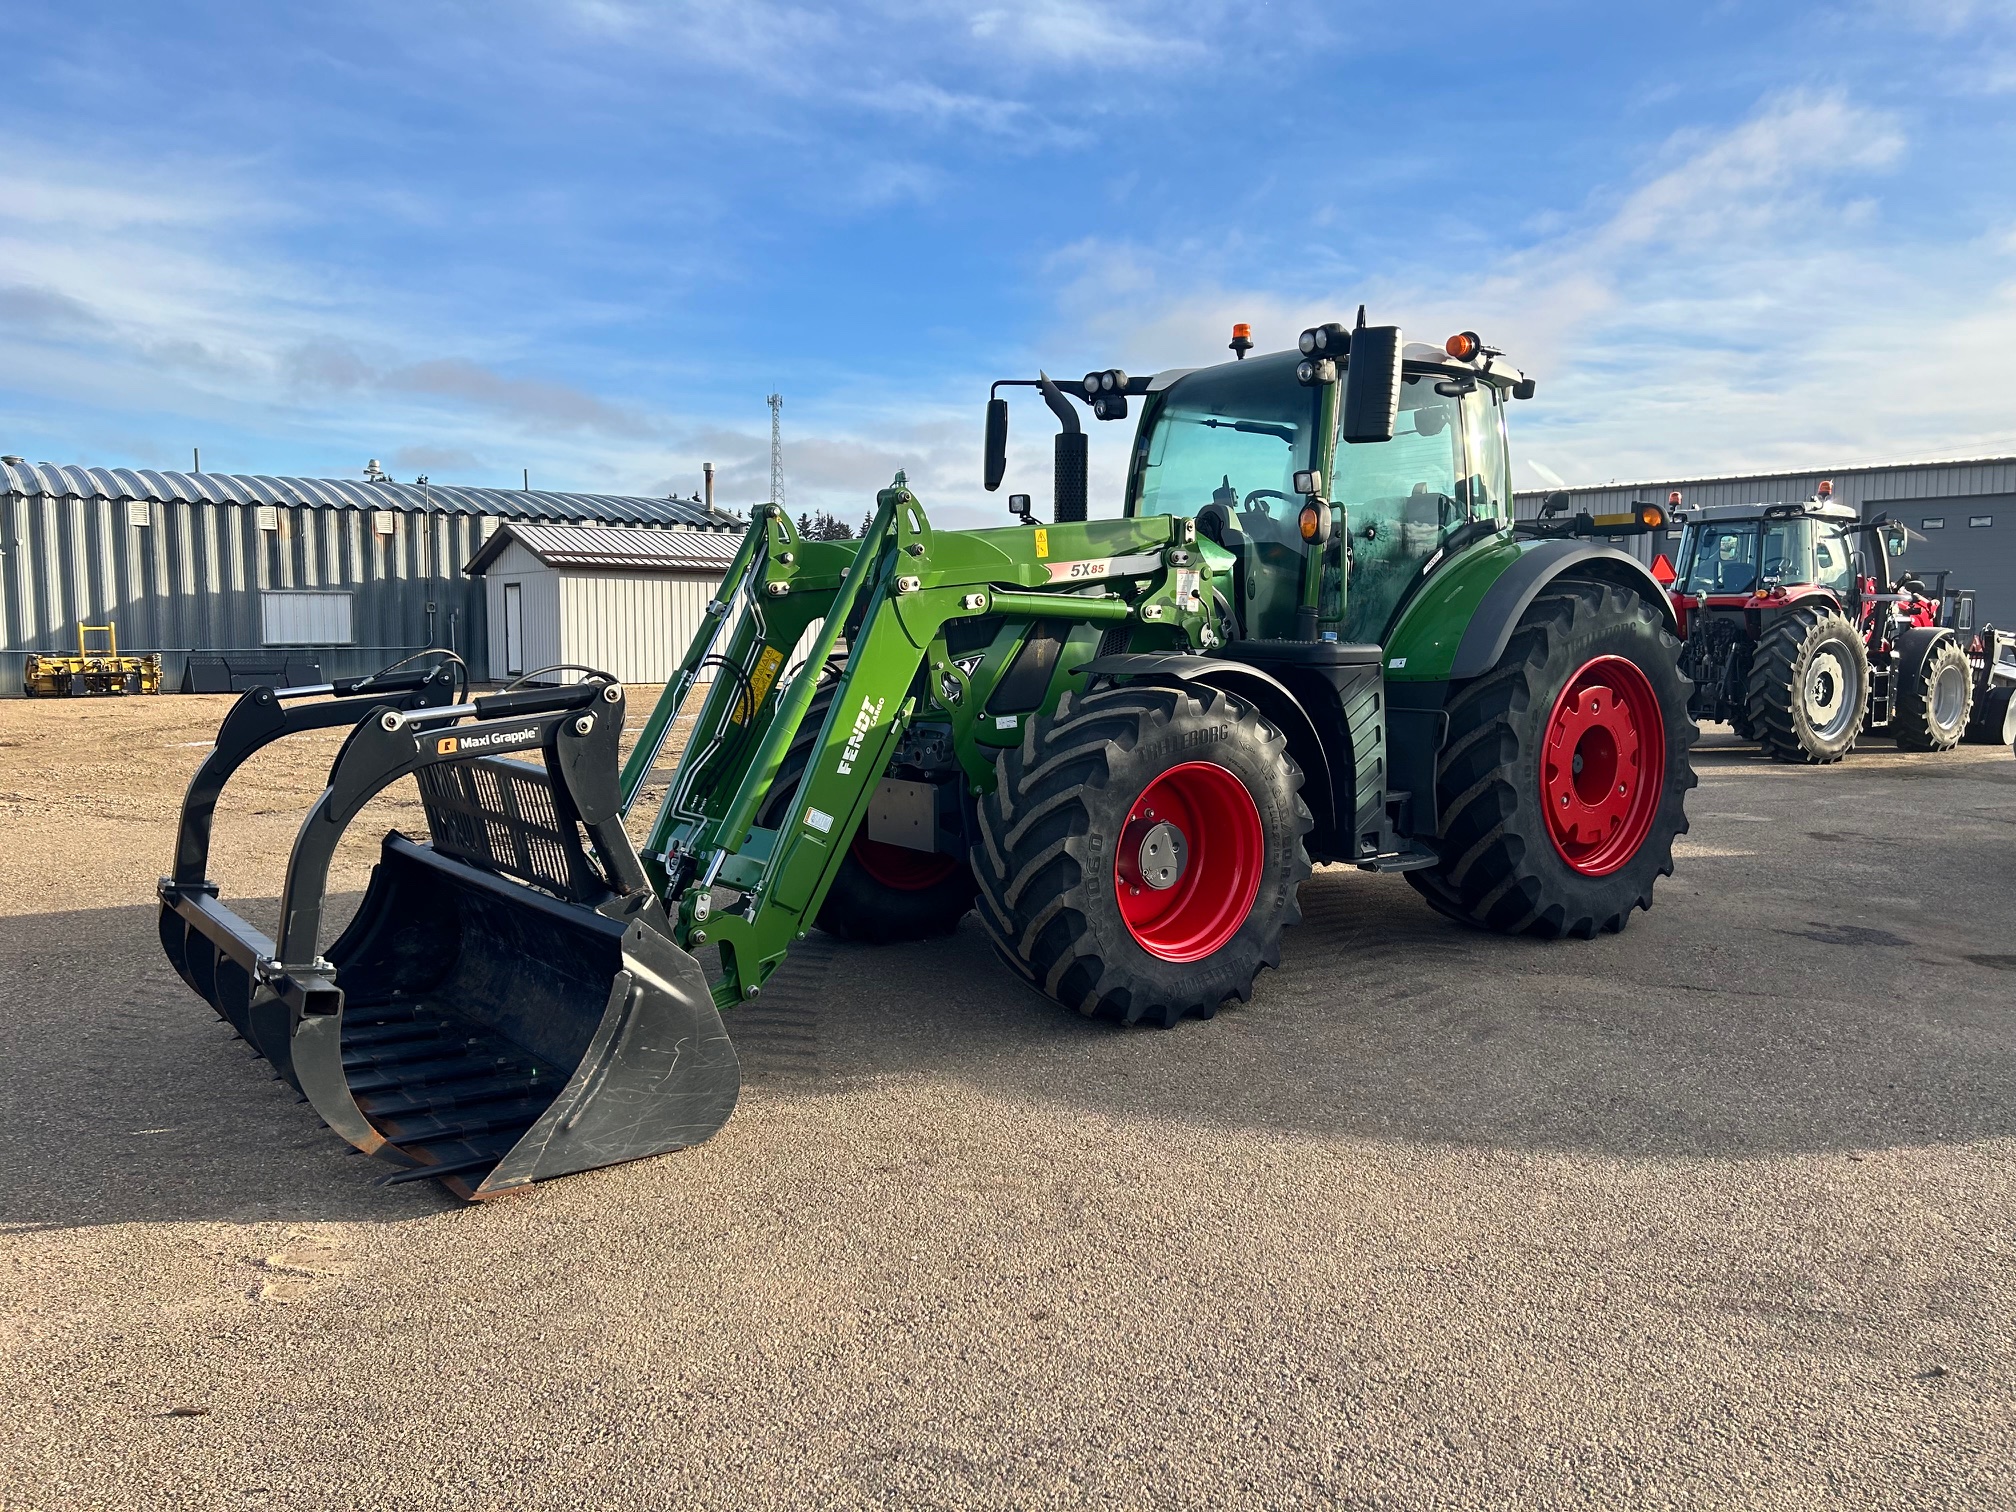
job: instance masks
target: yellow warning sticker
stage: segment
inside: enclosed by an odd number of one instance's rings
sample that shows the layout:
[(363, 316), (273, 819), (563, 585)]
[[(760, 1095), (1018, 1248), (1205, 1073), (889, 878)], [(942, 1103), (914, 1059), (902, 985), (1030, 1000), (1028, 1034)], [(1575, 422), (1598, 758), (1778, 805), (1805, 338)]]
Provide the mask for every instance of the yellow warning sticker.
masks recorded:
[(730, 720), (738, 725), (746, 723), (749, 715), (761, 707), (764, 699), (775, 679), (783, 659), (782, 652), (766, 646), (760, 655), (752, 676), (749, 699), (738, 698), (730, 713)]
[(1040, 559), (1048, 558), (1048, 549), (1047, 530), (1043, 528), (1038, 528), (1034, 532), (1035, 548), (1036, 556)]

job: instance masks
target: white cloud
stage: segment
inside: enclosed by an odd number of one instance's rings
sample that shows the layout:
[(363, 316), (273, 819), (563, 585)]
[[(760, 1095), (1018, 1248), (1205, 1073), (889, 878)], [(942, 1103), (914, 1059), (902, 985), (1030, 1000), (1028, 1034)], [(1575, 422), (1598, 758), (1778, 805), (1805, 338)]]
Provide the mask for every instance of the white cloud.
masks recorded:
[(1025, 0), (1012, 7), (981, 9), (966, 20), (973, 38), (984, 45), (1004, 49), (1013, 56), (1056, 63), (1130, 68), (1200, 58), (1205, 51), (1200, 38), (1180, 32), (1185, 18), (1173, 16), (1168, 6), (1113, 0), (1091, 5), (1078, 0)]
[(1796, 95), (1770, 103), (1728, 131), (1676, 135), (1641, 182), (1599, 194), (1579, 210), (1536, 217), (1537, 239), (1495, 256), (1481, 274), (1433, 257), (1372, 269), (1362, 282), (1306, 294), (1306, 270), (1283, 267), (1280, 290), (1226, 277), (1208, 250), (1083, 242), (1060, 251), (1055, 266), (1069, 274), (1051, 340), (1092, 366), (1112, 360), (1148, 368), (1216, 360), (1232, 320), (1252, 321), (1266, 349), (1285, 347), (1306, 324), (1350, 317), (1358, 302), (1432, 340), (1463, 327), (1478, 329), (1542, 382), (1540, 401), (1514, 409), (1515, 453), (1530, 453), (1573, 481), (2016, 450), (2016, 425), (1999, 385), (1959, 378), (2016, 342), (2016, 238), (2003, 226), (1955, 239), (1950, 224), (1921, 226), (1886, 213), (1882, 193), (1908, 161), (1910, 143), (1898, 118), (1833, 95)]

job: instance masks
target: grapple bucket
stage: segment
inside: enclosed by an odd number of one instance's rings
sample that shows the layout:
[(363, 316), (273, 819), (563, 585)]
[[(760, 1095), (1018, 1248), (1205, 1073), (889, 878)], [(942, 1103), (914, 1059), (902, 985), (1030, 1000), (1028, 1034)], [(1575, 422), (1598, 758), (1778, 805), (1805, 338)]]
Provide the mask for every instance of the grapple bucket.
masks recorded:
[[(176, 876), (162, 881), (161, 941), (179, 973), (357, 1148), (405, 1167), (387, 1180), (438, 1178), (463, 1197), (482, 1198), (539, 1180), (681, 1148), (705, 1139), (725, 1123), (739, 1097), (740, 1069), (699, 964), (678, 946), (617, 816), (616, 755), (623, 689), (612, 682), (507, 694), (449, 706), (430, 682), (389, 703), (380, 690), (287, 709), (288, 692), (255, 689), (234, 708), (185, 805)], [(288, 732), (354, 720), (366, 705), (295, 845), (283, 898), (280, 941), (269, 940), (219, 903), (204, 875), (210, 816), (223, 781), (254, 749)], [(388, 833), (360, 909), (323, 957), (314, 949), (329, 861), (344, 827), (375, 792), (405, 774), (417, 776), (432, 844)]]

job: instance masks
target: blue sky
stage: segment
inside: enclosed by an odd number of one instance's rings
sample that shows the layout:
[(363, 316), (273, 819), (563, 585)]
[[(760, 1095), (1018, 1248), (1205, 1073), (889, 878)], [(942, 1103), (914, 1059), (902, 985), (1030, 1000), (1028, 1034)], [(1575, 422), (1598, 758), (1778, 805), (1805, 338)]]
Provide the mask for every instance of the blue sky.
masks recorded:
[[(989, 378), (1117, 365), (1136, 371), (1219, 360), (1234, 319), (1270, 350), (1362, 301), (1424, 340), (1475, 327), (1540, 379), (1540, 397), (1513, 414), (1521, 486), (1555, 473), (1574, 482), (2016, 451), (2006, 354), (2016, 343), (2016, 3), (1394, 6), (1034, 0), (1022, 5), (693, 3), (122, 5), (16, 0), (8, 8), (11, 106), (0, 125), (0, 449), (47, 461), (182, 468), (200, 444), (206, 469), (353, 476), (375, 455), (399, 476), (627, 492), (690, 491), (710, 458), (731, 504), (765, 494), (768, 391), (784, 392), (789, 502), (854, 515), (900, 465), (942, 516), (978, 520), (978, 422)], [(1043, 425), (1024, 409), (1012, 479), (1045, 494)], [(1098, 426), (1094, 461), (1109, 508), (1125, 437)]]

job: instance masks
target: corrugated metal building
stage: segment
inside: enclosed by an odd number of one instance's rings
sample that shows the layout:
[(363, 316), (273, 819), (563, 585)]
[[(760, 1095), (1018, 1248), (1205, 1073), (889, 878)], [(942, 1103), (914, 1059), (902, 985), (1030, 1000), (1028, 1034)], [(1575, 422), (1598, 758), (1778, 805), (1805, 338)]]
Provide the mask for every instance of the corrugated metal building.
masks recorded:
[(740, 522), (686, 500), (319, 479), (47, 466), (0, 460), (0, 694), (20, 694), (24, 658), (32, 652), (74, 650), (77, 622), (116, 624), (121, 652), (163, 654), (164, 687), (177, 688), (189, 652), (268, 654), (277, 646), (319, 661), (325, 676), (356, 675), (430, 645), (451, 646), (469, 659), (476, 677), (490, 676), (484, 590), (463, 569), (502, 521), (597, 523), (739, 533)]
[[(1801, 500), (1812, 496), (1823, 479), (1832, 480), (1836, 499), (1858, 506), (1867, 520), (1888, 512), (1914, 531), (1903, 564), (1920, 574), (1950, 569), (1950, 585), (1975, 588), (1977, 622), (2016, 626), (2016, 456), (1780, 473), (1686, 478), (1568, 490), (1571, 512), (1618, 513), (1637, 500), (1664, 503), (1673, 489), (1682, 492), (1685, 507)], [(1655, 552), (1677, 545), (1677, 532), (1671, 537), (1617, 542), (1649, 562)], [(1551, 489), (1518, 493), (1517, 516), (1531, 519)]]
[[(671, 677), (740, 541), (735, 535), (684, 530), (617, 529), (507, 522), (474, 554), (465, 571), (484, 579), (488, 627), (488, 664), (496, 676), (514, 676), (564, 664), (602, 669), (629, 683), (662, 683)], [(565, 672), (551, 680), (577, 681), (579, 672)]]

